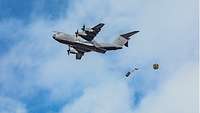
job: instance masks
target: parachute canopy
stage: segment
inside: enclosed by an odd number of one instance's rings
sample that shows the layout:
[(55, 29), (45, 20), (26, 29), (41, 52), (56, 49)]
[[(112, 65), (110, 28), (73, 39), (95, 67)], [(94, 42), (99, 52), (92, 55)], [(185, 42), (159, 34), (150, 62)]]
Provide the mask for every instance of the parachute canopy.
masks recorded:
[(159, 69), (159, 64), (153, 64), (153, 69), (155, 70)]

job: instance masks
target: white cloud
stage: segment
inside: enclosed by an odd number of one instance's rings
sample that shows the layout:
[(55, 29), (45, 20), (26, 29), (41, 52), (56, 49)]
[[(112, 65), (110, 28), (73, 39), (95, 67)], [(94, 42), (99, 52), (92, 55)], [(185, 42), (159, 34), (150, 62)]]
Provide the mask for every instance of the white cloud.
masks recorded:
[(70, 104), (65, 106), (61, 112), (62, 113), (86, 113), (90, 112), (95, 113), (123, 113), (121, 112), (130, 113), (131, 111), (131, 105), (130, 107), (131, 101), (130, 94), (128, 86), (126, 82), (124, 81), (109, 81), (101, 84), (96, 85), (98, 86), (89, 87), (84, 90), (84, 94), (79, 98)]
[[(4, 29), (7, 24), (4, 23), (0, 25), (0, 31), (13, 38), (10, 34), (14, 33), (14, 37), (18, 39), (24, 37), (8, 52), (0, 58), (0, 83), (3, 94), (15, 95), (16, 98), (23, 98), (30, 97), (36, 93), (38, 89), (44, 89), (50, 92), (50, 96), (49, 100), (53, 100), (57, 102), (74, 98), (73, 95), (78, 91), (84, 92), (82, 96), (74, 99), (73, 103), (67, 103), (61, 112), (85, 112), (89, 111), (98, 113), (105, 112), (109, 113), (118, 112), (135, 112), (134, 104), (131, 98), (134, 94), (134, 90), (139, 90), (147, 95), (140, 106), (137, 110), (143, 112), (146, 108), (153, 112), (160, 105), (160, 111), (165, 110), (165, 106), (161, 106), (162, 100), (164, 98), (174, 99), (174, 95), (179, 95), (180, 92), (188, 94), (179, 86), (182, 82), (186, 84), (185, 76), (181, 76), (185, 70), (177, 71), (182, 65), (189, 61), (196, 62), (198, 54), (197, 49), (198, 44), (197, 39), (198, 31), (196, 9), (197, 11), (196, 1), (178, 0), (159, 1), (157, 0), (151, 1), (121, 0), (117, 1), (111, 0), (96, 0), (82, 1), (78, 0), (73, 2), (70, 7), (66, 16), (54, 21), (46, 20), (42, 18), (33, 19), (32, 23), (28, 25), (14, 24), (19, 22), (12, 21), (8, 24), (9, 28), (13, 26), (14, 30), (8, 31)], [(126, 32), (133, 29), (142, 31), (137, 34), (136, 38), (131, 40), (129, 48), (124, 49), (117, 52), (112, 52), (105, 55), (94, 53), (90, 53), (86, 54), (81, 61), (76, 61), (74, 56), (66, 56), (66, 47), (54, 41), (51, 37), (51, 32), (55, 30), (67, 32), (73, 34), (81, 24), (86, 24), (93, 25), (99, 22), (106, 22), (105, 27), (96, 39), (102, 41), (112, 41), (118, 34)], [(142, 65), (140, 79), (138, 87), (129, 85), (124, 81), (119, 80), (123, 75), (124, 69), (135, 64), (134, 63)], [(160, 63), (161, 68), (155, 78), (150, 66), (155, 61)], [(182, 98), (186, 97), (183, 94), (183, 97), (179, 96), (177, 102), (185, 103), (184, 105), (176, 104), (177, 111), (180, 111), (179, 107), (192, 103), (193, 99), (189, 99), (186, 94), (188, 104)], [(149, 95), (150, 87), (154, 85), (164, 90), (157, 90)], [(191, 86), (187, 85), (186, 92), (189, 92), (196, 84)], [(173, 106), (168, 106), (172, 113), (176, 111)], [(189, 107), (185, 111), (192, 111), (197, 109)], [(166, 100), (166, 104), (175, 102)], [(16, 69), (21, 74), (16, 74)], [(158, 84), (153, 83), (158, 79)], [(180, 83), (175, 85), (175, 82)], [(179, 74), (172, 74), (176, 72)], [(133, 82), (131, 80), (126, 82)], [(19, 87), (12, 87), (17, 85)], [(175, 90), (171, 89), (172, 86)]]
[(111, 81), (105, 82), (96, 86), (85, 89), (83, 95), (70, 104), (66, 105), (60, 113), (86, 113), (90, 112), (95, 113), (119, 113), (123, 112), (130, 113), (161, 113), (159, 112), (166, 113), (198, 113), (198, 66), (190, 63), (188, 63), (182, 67), (172, 74), (168, 80), (160, 84), (159, 88), (153, 91), (144, 98), (138, 108), (131, 104), (133, 100), (132, 101), (131, 94), (129, 87), (125, 81)]
[(141, 104), (136, 113), (147, 113), (145, 112), (152, 113), (178, 113), (198, 113), (199, 108), (198, 97), (199, 99), (198, 90), (199, 90), (198, 83), (199, 78), (198, 77), (198, 66), (193, 64), (189, 63), (178, 69), (178, 71), (171, 75), (173, 76), (168, 79), (168, 80), (161, 84), (160, 83), (159, 89), (153, 92), (143, 99)]

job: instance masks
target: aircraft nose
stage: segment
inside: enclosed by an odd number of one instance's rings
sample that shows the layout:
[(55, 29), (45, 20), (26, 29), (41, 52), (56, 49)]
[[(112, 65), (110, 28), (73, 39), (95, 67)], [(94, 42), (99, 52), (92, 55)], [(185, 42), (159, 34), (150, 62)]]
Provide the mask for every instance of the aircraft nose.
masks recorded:
[(56, 34), (53, 34), (52, 38), (53, 36), (53, 39), (56, 39)]

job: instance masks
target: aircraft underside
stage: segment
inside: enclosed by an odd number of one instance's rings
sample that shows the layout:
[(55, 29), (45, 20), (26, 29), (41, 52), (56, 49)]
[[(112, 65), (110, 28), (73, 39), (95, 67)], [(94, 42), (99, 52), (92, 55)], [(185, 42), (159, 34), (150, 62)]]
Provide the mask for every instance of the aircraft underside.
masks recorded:
[(85, 27), (85, 25), (80, 29), (83, 31), (79, 32), (78, 29), (75, 33), (75, 35), (65, 34), (67, 33), (59, 32), (55, 31), (53, 35), (52, 36), (55, 40), (61, 43), (69, 46), (69, 49), (67, 50), (68, 54), (74, 54), (76, 55), (76, 59), (81, 59), (81, 58), (84, 54), (84, 53), (92, 51), (100, 53), (104, 53), (107, 51), (120, 49), (124, 46), (128, 47), (128, 42), (131, 36), (139, 32), (140, 31), (134, 31), (119, 35), (112, 43), (99, 43), (94, 40), (94, 39), (96, 36), (101, 30), (101, 29), (104, 25), (103, 23), (99, 23), (99, 24), (91, 28), (89, 28)]

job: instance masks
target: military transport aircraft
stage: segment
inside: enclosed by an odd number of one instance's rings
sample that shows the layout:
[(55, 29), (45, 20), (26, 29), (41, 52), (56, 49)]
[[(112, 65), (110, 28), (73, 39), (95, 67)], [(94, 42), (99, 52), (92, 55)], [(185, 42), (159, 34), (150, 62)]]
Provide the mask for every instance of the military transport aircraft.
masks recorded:
[(51, 37), (57, 41), (64, 44), (68, 45), (69, 49), (67, 50), (68, 54), (68, 55), (73, 54), (77, 55), (76, 56), (76, 59), (80, 60), (84, 54), (84, 53), (88, 52), (93, 51), (101, 53), (105, 53), (107, 51), (120, 49), (124, 46), (128, 47), (128, 41), (132, 35), (133, 35), (139, 32), (140, 31), (135, 31), (120, 35), (117, 39), (112, 42), (114, 43), (99, 43), (94, 40), (94, 39), (104, 25), (105, 24), (101, 23), (91, 28), (86, 28), (84, 24), (83, 26), (82, 29), (82, 32), (79, 32), (78, 29), (75, 33), (75, 35), (72, 35), (61, 32), (54, 31), (53, 36)]

